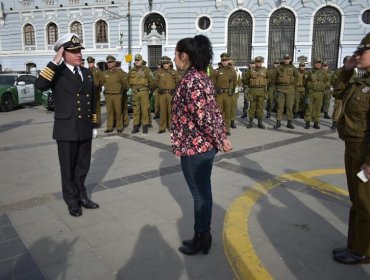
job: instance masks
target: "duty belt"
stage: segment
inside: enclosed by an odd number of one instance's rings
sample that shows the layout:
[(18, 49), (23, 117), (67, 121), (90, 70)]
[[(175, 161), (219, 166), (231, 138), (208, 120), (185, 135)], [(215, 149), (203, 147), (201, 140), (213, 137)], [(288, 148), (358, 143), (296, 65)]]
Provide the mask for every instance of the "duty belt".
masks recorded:
[(134, 92), (146, 91), (150, 90), (146, 87), (142, 87), (144, 88), (132, 88), (133, 93)]
[(120, 93), (109, 93), (107, 92), (104, 94), (109, 95), (117, 95), (122, 93), (118, 92)]
[(159, 89), (159, 93), (160, 95), (168, 93), (172, 95), (175, 91), (174, 89)]

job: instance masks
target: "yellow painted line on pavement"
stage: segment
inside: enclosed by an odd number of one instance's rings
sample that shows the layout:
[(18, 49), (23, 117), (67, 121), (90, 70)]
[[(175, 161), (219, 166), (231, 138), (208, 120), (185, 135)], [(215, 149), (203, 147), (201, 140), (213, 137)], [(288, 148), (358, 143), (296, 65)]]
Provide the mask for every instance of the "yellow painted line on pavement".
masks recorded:
[(280, 176), (271, 180), (268, 180), (251, 186), (249, 190), (245, 192), (233, 202), (227, 211), (225, 217), (223, 233), (223, 239), (224, 249), (228, 260), (233, 270), (234, 274), (237, 279), (260, 280), (268, 280), (273, 279), (256, 254), (249, 236), (248, 223), (249, 216), (255, 203), (260, 197), (279, 185), (285, 182), (292, 181), (299, 182), (309, 186), (327, 195), (334, 196), (338, 199), (342, 199), (335, 194), (342, 196), (348, 196), (348, 192), (335, 186), (315, 178), (319, 176), (334, 175), (345, 174), (344, 169), (322, 169), (286, 174)]

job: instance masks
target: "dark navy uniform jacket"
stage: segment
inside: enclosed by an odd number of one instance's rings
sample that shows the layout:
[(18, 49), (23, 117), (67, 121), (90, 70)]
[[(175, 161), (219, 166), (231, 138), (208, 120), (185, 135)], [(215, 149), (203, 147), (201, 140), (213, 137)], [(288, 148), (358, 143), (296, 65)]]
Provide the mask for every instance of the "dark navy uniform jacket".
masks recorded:
[(93, 76), (90, 70), (84, 67), (80, 67), (83, 77), (83, 82), (79, 81), (77, 77), (69, 69), (64, 62), (59, 65), (49, 62), (47, 66), (40, 72), (40, 75), (36, 81), (36, 87), (41, 90), (45, 91), (51, 88), (54, 94), (54, 105), (55, 103), (53, 138), (58, 141), (80, 141), (87, 140), (92, 138), (93, 121), (96, 117), (96, 111)]

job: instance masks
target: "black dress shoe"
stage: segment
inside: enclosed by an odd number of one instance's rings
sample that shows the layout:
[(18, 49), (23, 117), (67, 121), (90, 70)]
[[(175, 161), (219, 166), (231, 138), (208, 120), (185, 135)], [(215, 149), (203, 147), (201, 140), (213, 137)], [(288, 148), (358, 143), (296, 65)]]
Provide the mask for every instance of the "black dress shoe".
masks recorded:
[(123, 131), (123, 129), (117, 129), (117, 133), (121, 134)]
[(109, 133), (113, 132), (113, 129), (107, 129), (103, 132), (105, 133)]
[(99, 208), (99, 205), (96, 203), (88, 199), (82, 199), (80, 200), (79, 201), (79, 205), (87, 209), (95, 209)]
[(342, 254), (333, 255), (334, 261), (345, 264), (366, 264), (370, 263), (370, 257), (368, 256), (360, 256), (348, 250), (347, 252)]
[(158, 133), (159, 134), (165, 133), (165, 130), (159, 130)]
[(82, 216), (82, 211), (81, 207), (77, 206), (75, 207), (68, 207), (69, 213), (71, 216), (76, 217)]
[(347, 252), (350, 251), (349, 248), (345, 247), (341, 248), (336, 248), (332, 250), (332, 255), (342, 254)]

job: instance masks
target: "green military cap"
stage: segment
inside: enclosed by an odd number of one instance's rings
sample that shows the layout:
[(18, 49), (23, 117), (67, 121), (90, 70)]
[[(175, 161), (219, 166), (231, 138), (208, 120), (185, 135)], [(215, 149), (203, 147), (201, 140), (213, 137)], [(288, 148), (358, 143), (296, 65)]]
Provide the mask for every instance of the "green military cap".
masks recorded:
[(227, 60), (231, 59), (231, 58), (230, 54), (229, 54), (225, 52), (221, 54), (220, 56), (221, 60), (225, 59), (223, 60)]
[(276, 60), (272, 63), (275, 64), (280, 64), (280, 61), (278, 60)]
[(322, 63), (321, 59), (319, 58), (315, 58), (314, 61), (314, 63)]
[(253, 60), (256, 62), (263, 62), (263, 57), (262, 56), (258, 56)]
[(299, 65), (299, 67), (305, 66), (305, 63), (304, 62), (300, 62)]
[(54, 49), (56, 52), (63, 46), (65, 50), (86, 49), (81, 45), (80, 39), (78, 35), (74, 33), (70, 33), (63, 35), (55, 44)]
[(88, 63), (94, 63), (95, 62), (95, 58), (91, 57), (93, 56), (89, 56), (86, 58)]
[(368, 33), (361, 41), (357, 48), (358, 49), (354, 52), (357, 53), (358, 53), (368, 49), (370, 49), (370, 33)]
[(248, 64), (255, 64), (255, 60), (251, 60)]
[(142, 60), (142, 55), (138, 54), (136, 54), (134, 58), (137, 62), (138, 61)]
[(291, 59), (291, 56), (289, 54), (285, 54), (284, 57), (284, 59)]
[(324, 62), (323, 60), (322, 65), (324, 67), (328, 66), (328, 64), (325, 60)]
[(161, 62), (163, 64), (172, 62), (171, 61), (171, 59), (167, 56), (163, 56)]
[(114, 56), (110, 55), (109, 54), (106, 58), (106, 60), (107, 62), (116, 61), (116, 58)]

